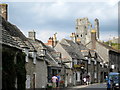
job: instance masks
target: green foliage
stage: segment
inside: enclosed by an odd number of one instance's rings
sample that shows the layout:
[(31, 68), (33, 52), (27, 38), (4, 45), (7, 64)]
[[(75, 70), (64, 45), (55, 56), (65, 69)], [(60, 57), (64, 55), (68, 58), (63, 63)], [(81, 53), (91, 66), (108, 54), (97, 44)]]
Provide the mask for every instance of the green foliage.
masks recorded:
[(107, 44), (105, 45), (109, 45), (110, 42), (112, 48), (119, 50), (120, 48), (120, 43), (113, 43), (108, 41), (103, 43)]

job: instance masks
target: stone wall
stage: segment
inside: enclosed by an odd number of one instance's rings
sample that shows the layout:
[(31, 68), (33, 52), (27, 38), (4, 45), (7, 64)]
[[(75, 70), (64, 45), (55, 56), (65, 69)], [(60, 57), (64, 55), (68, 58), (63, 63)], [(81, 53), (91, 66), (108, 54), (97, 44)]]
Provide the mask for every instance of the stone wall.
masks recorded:
[(109, 49), (108, 49), (102, 45), (97, 42), (96, 43), (96, 50), (97, 52), (101, 57), (104, 61), (104, 62), (108, 62), (109, 60), (109, 51), (108, 53)]
[[(29, 85), (29, 83), (28, 84), (26, 83), (27, 86), (26, 86), (26, 88), (33, 88), (33, 74), (35, 73), (35, 65), (33, 64), (33, 58), (29, 58), (28, 62), (26, 63), (26, 78), (30, 78), (30, 85)], [(27, 83), (27, 80), (26, 80)], [(29, 82), (29, 81), (28, 81)], [(29, 87), (30, 86), (30, 87)]]
[(36, 65), (36, 88), (46, 88), (48, 82), (48, 78), (47, 67), (47, 63), (46, 65), (45, 61), (39, 60), (37, 60)]

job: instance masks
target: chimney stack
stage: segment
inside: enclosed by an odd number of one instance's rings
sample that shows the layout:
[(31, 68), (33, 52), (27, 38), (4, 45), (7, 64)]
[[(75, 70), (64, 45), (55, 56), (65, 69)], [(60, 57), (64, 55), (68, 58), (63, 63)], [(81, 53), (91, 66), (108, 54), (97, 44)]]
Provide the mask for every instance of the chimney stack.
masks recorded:
[(28, 32), (28, 37), (31, 39), (35, 40), (36, 38), (36, 33), (33, 29), (33, 31)]
[(6, 20), (8, 20), (8, 13), (7, 8), (8, 10), (8, 5), (6, 4), (0, 4), (0, 15)]
[(70, 36), (71, 39), (74, 43), (76, 40), (75, 33), (72, 33)]
[(46, 42), (45, 45), (47, 45), (53, 47), (54, 45), (53, 37), (50, 37), (47, 44)]
[(91, 33), (91, 37), (92, 45), (92, 49), (96, 49), (96, 40), (97, 42), (96, 35), (96, 30), (92, 30)]
[(55, 47), (58, 42), (57, 39), (56, 34), (58, 33), (55, 33), (52, 38), (51, 36), (46, 44), (45, 42), (44, 44), (52, 47)]

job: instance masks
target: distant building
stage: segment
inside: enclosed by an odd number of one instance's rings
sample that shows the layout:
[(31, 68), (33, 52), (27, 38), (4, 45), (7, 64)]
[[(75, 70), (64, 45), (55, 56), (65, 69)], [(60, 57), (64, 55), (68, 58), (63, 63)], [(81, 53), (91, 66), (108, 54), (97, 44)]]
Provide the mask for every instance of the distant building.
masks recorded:
[[(103, 63), (106, 64), (110, 65), (109, 66), (109, 70), (110, 69), (112, 64), (113, 65), (115, 66), (114, 70), (116, 71), (120, 71), (119, 64), (117, 63), (113, 63), (115, 62), (119, 62), (119, 59), (118, 59), (120, 56), (120, 51), (116, 50), (111, 47), (106, 45), (99, 41), (99, 20), (97, 19), (96, 18), (94, 22), (95, 22), (94, 28), (93, 28), (91, 23), (89, 22), (88, 18), (79, 18), (81, 19), (77, 19), (76, 22), (76, 33), (74, 33), (74, 38), (76, 39), (74, 39), (76, 42), (80, 42), (88, 48), (93, 50), (97, 52), (99, 56), (103, 59)], [(111, 58), (111, 56), (113, 57), (117, 57), (115, 59)], [(115, 40), (114, 40), (112, 41), (117, 41)], [(73, 40), (73, 36), (72, 39)]]
[(115, 43), (119, 43), (120, 45), (120, 37), (113, 37), (110, 41), (110, 42)]
[(92, 26), (92, 25), (88, 19), (89, 18), (79, 18), (81, 19), (77, 19), (76, 22), (76, 31), (75, 35), (76, 41), (78, 41), (79, 43), (79, 41), (83, 44), (85, 45), (86, 44), (90, 42), (91, 40), (91, 30), (95, 29), (94, 30), (96, 31), (96, 39), (99, 39), (99, 23), (98, 19), (95, 19), (94, 23), (95, 21), (94, 28)]
[(62, 56), (62, 62), (66, 64), (70, 69), (70, 70), (67, 77), (66, 78), (68, 79), (67, 82), (68, 85), (76, 85), (78, 84), (79, 85), (84, 83), (82, 81), (84, 76), (85, 78), (88, 74), (90, 77), (90, 82), (93, 83), (98, 82), (102, 82), (104, 81), (105, 73), (107, 74), (107, 69), (105, 69), (104, 64), (100, 63), (103, 61), (100, 57), (94, 50), (90, 50), (84, 46), (84, 45), (79, 42), (74, 42), (71, 40), (63, 39), (55, 46), (55, 50), (58, 50), (56, 51), (61, 52)]

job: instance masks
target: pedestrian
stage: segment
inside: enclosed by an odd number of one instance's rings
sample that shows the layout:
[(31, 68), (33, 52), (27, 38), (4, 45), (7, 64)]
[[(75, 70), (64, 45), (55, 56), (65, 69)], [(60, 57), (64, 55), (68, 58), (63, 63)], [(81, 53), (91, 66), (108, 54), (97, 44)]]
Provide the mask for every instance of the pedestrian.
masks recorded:
[(86, 85), (86, 77), (83, 78), (84, 85)]
[(86, 82), (88, 86), (90, 82), (90, 76), (88, 74), (86, 77)]
[(52, 84), (53, 88), (56, 88), (56, 81), (59, 79), (54, 75), (52, 78)]
[(59, 87), (60, 79), (60, 77), (57, 73), (56, 78), (57, 76), (56, 87)]

